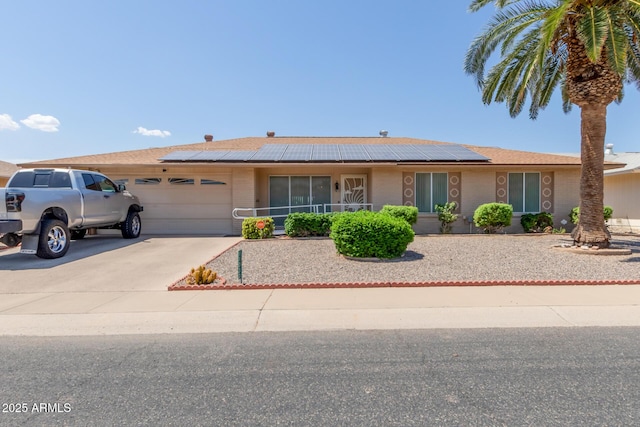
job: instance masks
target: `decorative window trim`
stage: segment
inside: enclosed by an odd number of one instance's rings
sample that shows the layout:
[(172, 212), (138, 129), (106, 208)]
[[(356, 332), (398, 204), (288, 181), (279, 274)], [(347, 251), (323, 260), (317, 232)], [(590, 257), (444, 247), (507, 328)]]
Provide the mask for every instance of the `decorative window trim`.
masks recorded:
[(135, 180), (135, 184), (138, 185), (157, 185), (161, 183), (162, 179), (163, 178), (136, 178)]
[(200, 179), (200, 185), (227, 185), (227, 183), (225, 182), (220, 181), (211, 179), (206, 179), (202, 178), (204, 179)]
[(191, 178), (183, 178), (171, 177), (169, 178), (168, 179), (168, 183), (171, 185), (194, 185), (195, 183), (195, 179)]

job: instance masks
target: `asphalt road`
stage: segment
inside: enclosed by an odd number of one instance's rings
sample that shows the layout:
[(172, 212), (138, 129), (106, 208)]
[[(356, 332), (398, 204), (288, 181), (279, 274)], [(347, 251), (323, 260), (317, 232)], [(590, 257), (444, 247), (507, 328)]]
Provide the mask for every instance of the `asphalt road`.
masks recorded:
[(318, 425), (447, 426), (454, 425), (497, 426), (640, 425), (640, 328), (542, 328), (536, 329), (311, 332), (39, 338), (0, 338), (0, 404), (0, 425), (14, 426), (51, 425), (218, 425)]

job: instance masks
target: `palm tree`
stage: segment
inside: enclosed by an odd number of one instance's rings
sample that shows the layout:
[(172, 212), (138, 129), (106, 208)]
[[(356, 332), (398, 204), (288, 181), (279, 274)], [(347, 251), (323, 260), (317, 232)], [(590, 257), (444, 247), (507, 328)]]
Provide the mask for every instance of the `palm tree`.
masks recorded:
[[(518, 116), (529, 98), (529, 115), (534, 120), (540, 110), (547, 106), (556, 87), (561, 87), (564, 112), (569, 112), (573, 103), (581, 109), (581, 147), (580, 214), (579, 223), (571, 234), (575, 243), (596, 245), (601, 248), (609, 246), (611, 237), (603, 221), (603, 188), (604, 150), (607, 106), (613, 101), (622, 102), (623, 83), (635, 82), (640, 89), (640, 0), (472, 0), (469, 9), (473, 13), (490, 3), (494, 3), (497, 10), (486, 28), (471, 44), (465, 57), (465, 72), (474, 76), (481, 91), (483, 103), (505, 102), (512, 117)], [(499, 45), (501, 59), (485, 74), (485, 65)]]

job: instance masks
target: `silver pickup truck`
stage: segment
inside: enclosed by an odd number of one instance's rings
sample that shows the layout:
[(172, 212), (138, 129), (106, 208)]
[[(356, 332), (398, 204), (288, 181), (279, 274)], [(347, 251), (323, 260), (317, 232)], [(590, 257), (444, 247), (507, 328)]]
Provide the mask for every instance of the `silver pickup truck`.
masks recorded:
[(141, 231), (141, 222), (139, 212), (144, 210), (137, 197), (129, 193), (123, 185), (117, 185), (104, 175), (92, 171), (65, 169), (20, 169), (8, 181), (6, 188), (0, 188), (0, 242), (12, 247), (22, 243), (21, 253), (35, 254), (39, 257), (51, 259), (64, 256), (68, 249), (71, 239), (82, 239), (89, 228), (120, 228), (123, 238), (137, 238)]

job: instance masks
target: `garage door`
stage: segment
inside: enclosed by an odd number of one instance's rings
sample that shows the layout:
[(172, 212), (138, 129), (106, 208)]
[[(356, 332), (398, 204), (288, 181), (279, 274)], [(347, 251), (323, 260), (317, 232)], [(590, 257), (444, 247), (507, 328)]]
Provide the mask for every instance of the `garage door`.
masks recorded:
[(144, 207), (141, 217), (143, 224), (143, 234), (223, 235), (232, 233), (232, 219), (231, 174), (215, 174), (217, 175), (183, 176), (132, 176), (115, 180), (125, 184), (129, 191), (139, 197)]

